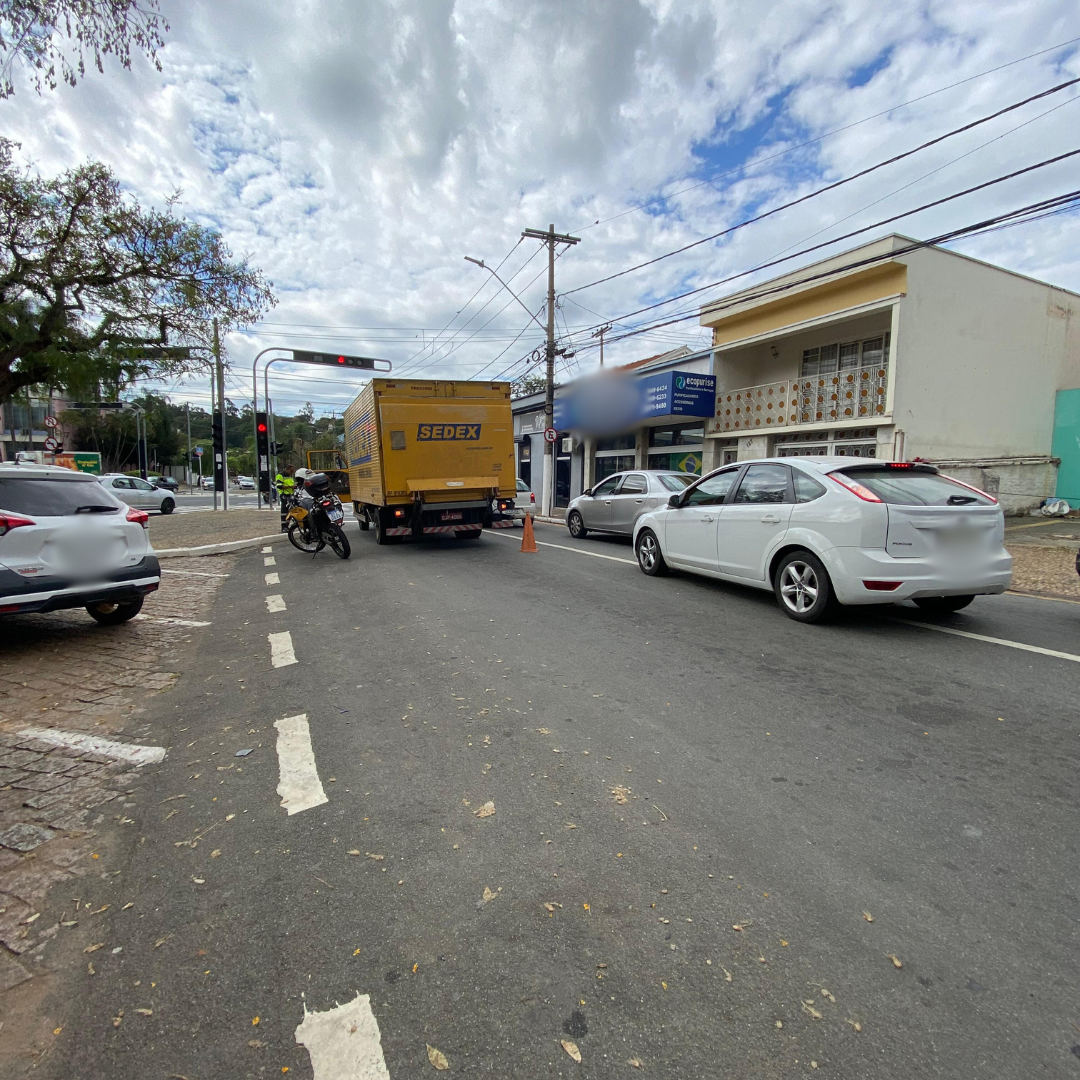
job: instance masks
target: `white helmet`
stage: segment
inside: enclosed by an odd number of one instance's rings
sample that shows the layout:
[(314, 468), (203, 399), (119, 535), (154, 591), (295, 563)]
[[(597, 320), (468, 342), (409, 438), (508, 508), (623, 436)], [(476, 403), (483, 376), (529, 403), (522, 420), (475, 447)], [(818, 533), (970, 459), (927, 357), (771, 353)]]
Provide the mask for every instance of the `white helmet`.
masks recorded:
[(312, 471), (306, 468), (299, 468), (295, 470), (294, 477), (298, 481), (302, 481), (315, 474)]

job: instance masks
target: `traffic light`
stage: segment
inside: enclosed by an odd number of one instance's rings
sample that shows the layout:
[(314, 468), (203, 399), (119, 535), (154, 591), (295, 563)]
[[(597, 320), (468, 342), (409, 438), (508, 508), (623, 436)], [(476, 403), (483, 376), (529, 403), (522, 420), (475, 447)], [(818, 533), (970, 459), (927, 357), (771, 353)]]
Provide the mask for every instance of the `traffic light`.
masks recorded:
[(293, 350), (293, 361), (298, 362), (366, 370), (378, 370), (377, 365), (386, 365), (381, 370), (391, 370), (389, 361), (374, 358), (333, 353), (334, 354), (297, 350)]
[(256, 412), (255, 417), (256, 439), (256, 450), (258, 481), (258, 490), (263, 493), (270, 493), (270, 452), (268, 418), (267, 412)]
[(213, 471), (215, 488), (225, 491), (224, 425), (223, 414), (219, 411), (215, 411), (212, 418), (213, 454)]

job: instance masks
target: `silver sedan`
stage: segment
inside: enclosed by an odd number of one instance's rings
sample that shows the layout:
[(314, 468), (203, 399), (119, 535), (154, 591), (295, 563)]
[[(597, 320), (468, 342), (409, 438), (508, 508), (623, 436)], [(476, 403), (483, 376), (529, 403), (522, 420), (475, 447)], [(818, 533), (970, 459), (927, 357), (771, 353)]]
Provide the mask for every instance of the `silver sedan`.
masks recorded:
[(666, 505), (671, 495), (679, 492), (697, 479), (695, 475), (672, 471), (636, 470), (609, 476), (570, 502), (565, 520), (572, 536), (579, 539), (585, 537), (590, 530), (632, 535), (636, 521), (641, 515)]

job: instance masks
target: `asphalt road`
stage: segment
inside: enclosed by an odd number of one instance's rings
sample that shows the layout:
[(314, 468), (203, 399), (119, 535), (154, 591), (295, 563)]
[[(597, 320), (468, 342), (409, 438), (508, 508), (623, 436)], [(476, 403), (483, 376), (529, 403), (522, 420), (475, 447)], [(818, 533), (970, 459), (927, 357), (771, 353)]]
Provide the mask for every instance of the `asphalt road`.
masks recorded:
[[(214, 494), (211, 490), (188, 493), (183, 486), (176, 496), (177, 511), (196, 509), (212, 509), (214, 504)], [(229, 496), (229, 502), (230, 508), (256, 508), (258, 504), (257, 493), (250, 491), (240, 491), (230, 487)], [(222, 495), (219, 491), (218, 496), (220, 506)]]
[[(433, 1073), (428, 1043), (448, 1058), (450, 1074), (516, 1078), (635, 1076), (699, 1078), (1051, 1078), (1080, 1076), (1077, 801), (1080, 605), (1010, 595), (977, 600), (967, 611), (932, 624), (915, 608), (850, 611), (832, 625), (810, 628), (785, 619), (770, 596), (691, 577), (645, 578), (626, 544), (538, 526), (539, 554), (519, 553), (520, 532), (379, 548), (352, 525), (353, 558), (307, 557), (285, 546), (238, 555), (189, 672), (148, 708), (149, 729), (170, 751), (148, 774), (101, 885), (100, 948), (66, 1004), (69, 1026), (37, 1074), (105, 1080), (282, 1076), (334, 1080), (387, 1075), (349, 1055), (376, 1046), (364, 994), (393, 1080)], [(279, 803), (279, 757), (304, 772), (274, 721), (306, 713), (314, 762), (326, 803), (288, 815)], [(1072, 659), (916, 626), (913, 621), (1068, 654)], [(299, 662), (274, 668), (268, 635), (289, 632), (274, 647)], [(320, 1071), (295, 1037), (301, 1022)], [(269, 612), (266, 596), (281, 596), (285, 610)], [(559, 1044), (576, 1043), (580, 1065)]]

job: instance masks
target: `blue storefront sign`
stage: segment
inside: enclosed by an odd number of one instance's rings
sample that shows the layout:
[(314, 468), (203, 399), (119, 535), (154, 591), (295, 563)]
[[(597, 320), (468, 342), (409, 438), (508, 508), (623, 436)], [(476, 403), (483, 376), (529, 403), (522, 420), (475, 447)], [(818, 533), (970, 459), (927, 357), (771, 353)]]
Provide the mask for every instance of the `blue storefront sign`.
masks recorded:
[(613, 374), (584, 379), (566, 388), (556, 399), (554, 405), (554, 426), (560, 430), (576, 430), (591, 434), (612, 434), (626, 430), (642, 422), (666, 418), (709, 418), (715, 414), (715, 376), (690, 372), (670, 371), (635, 378)]

